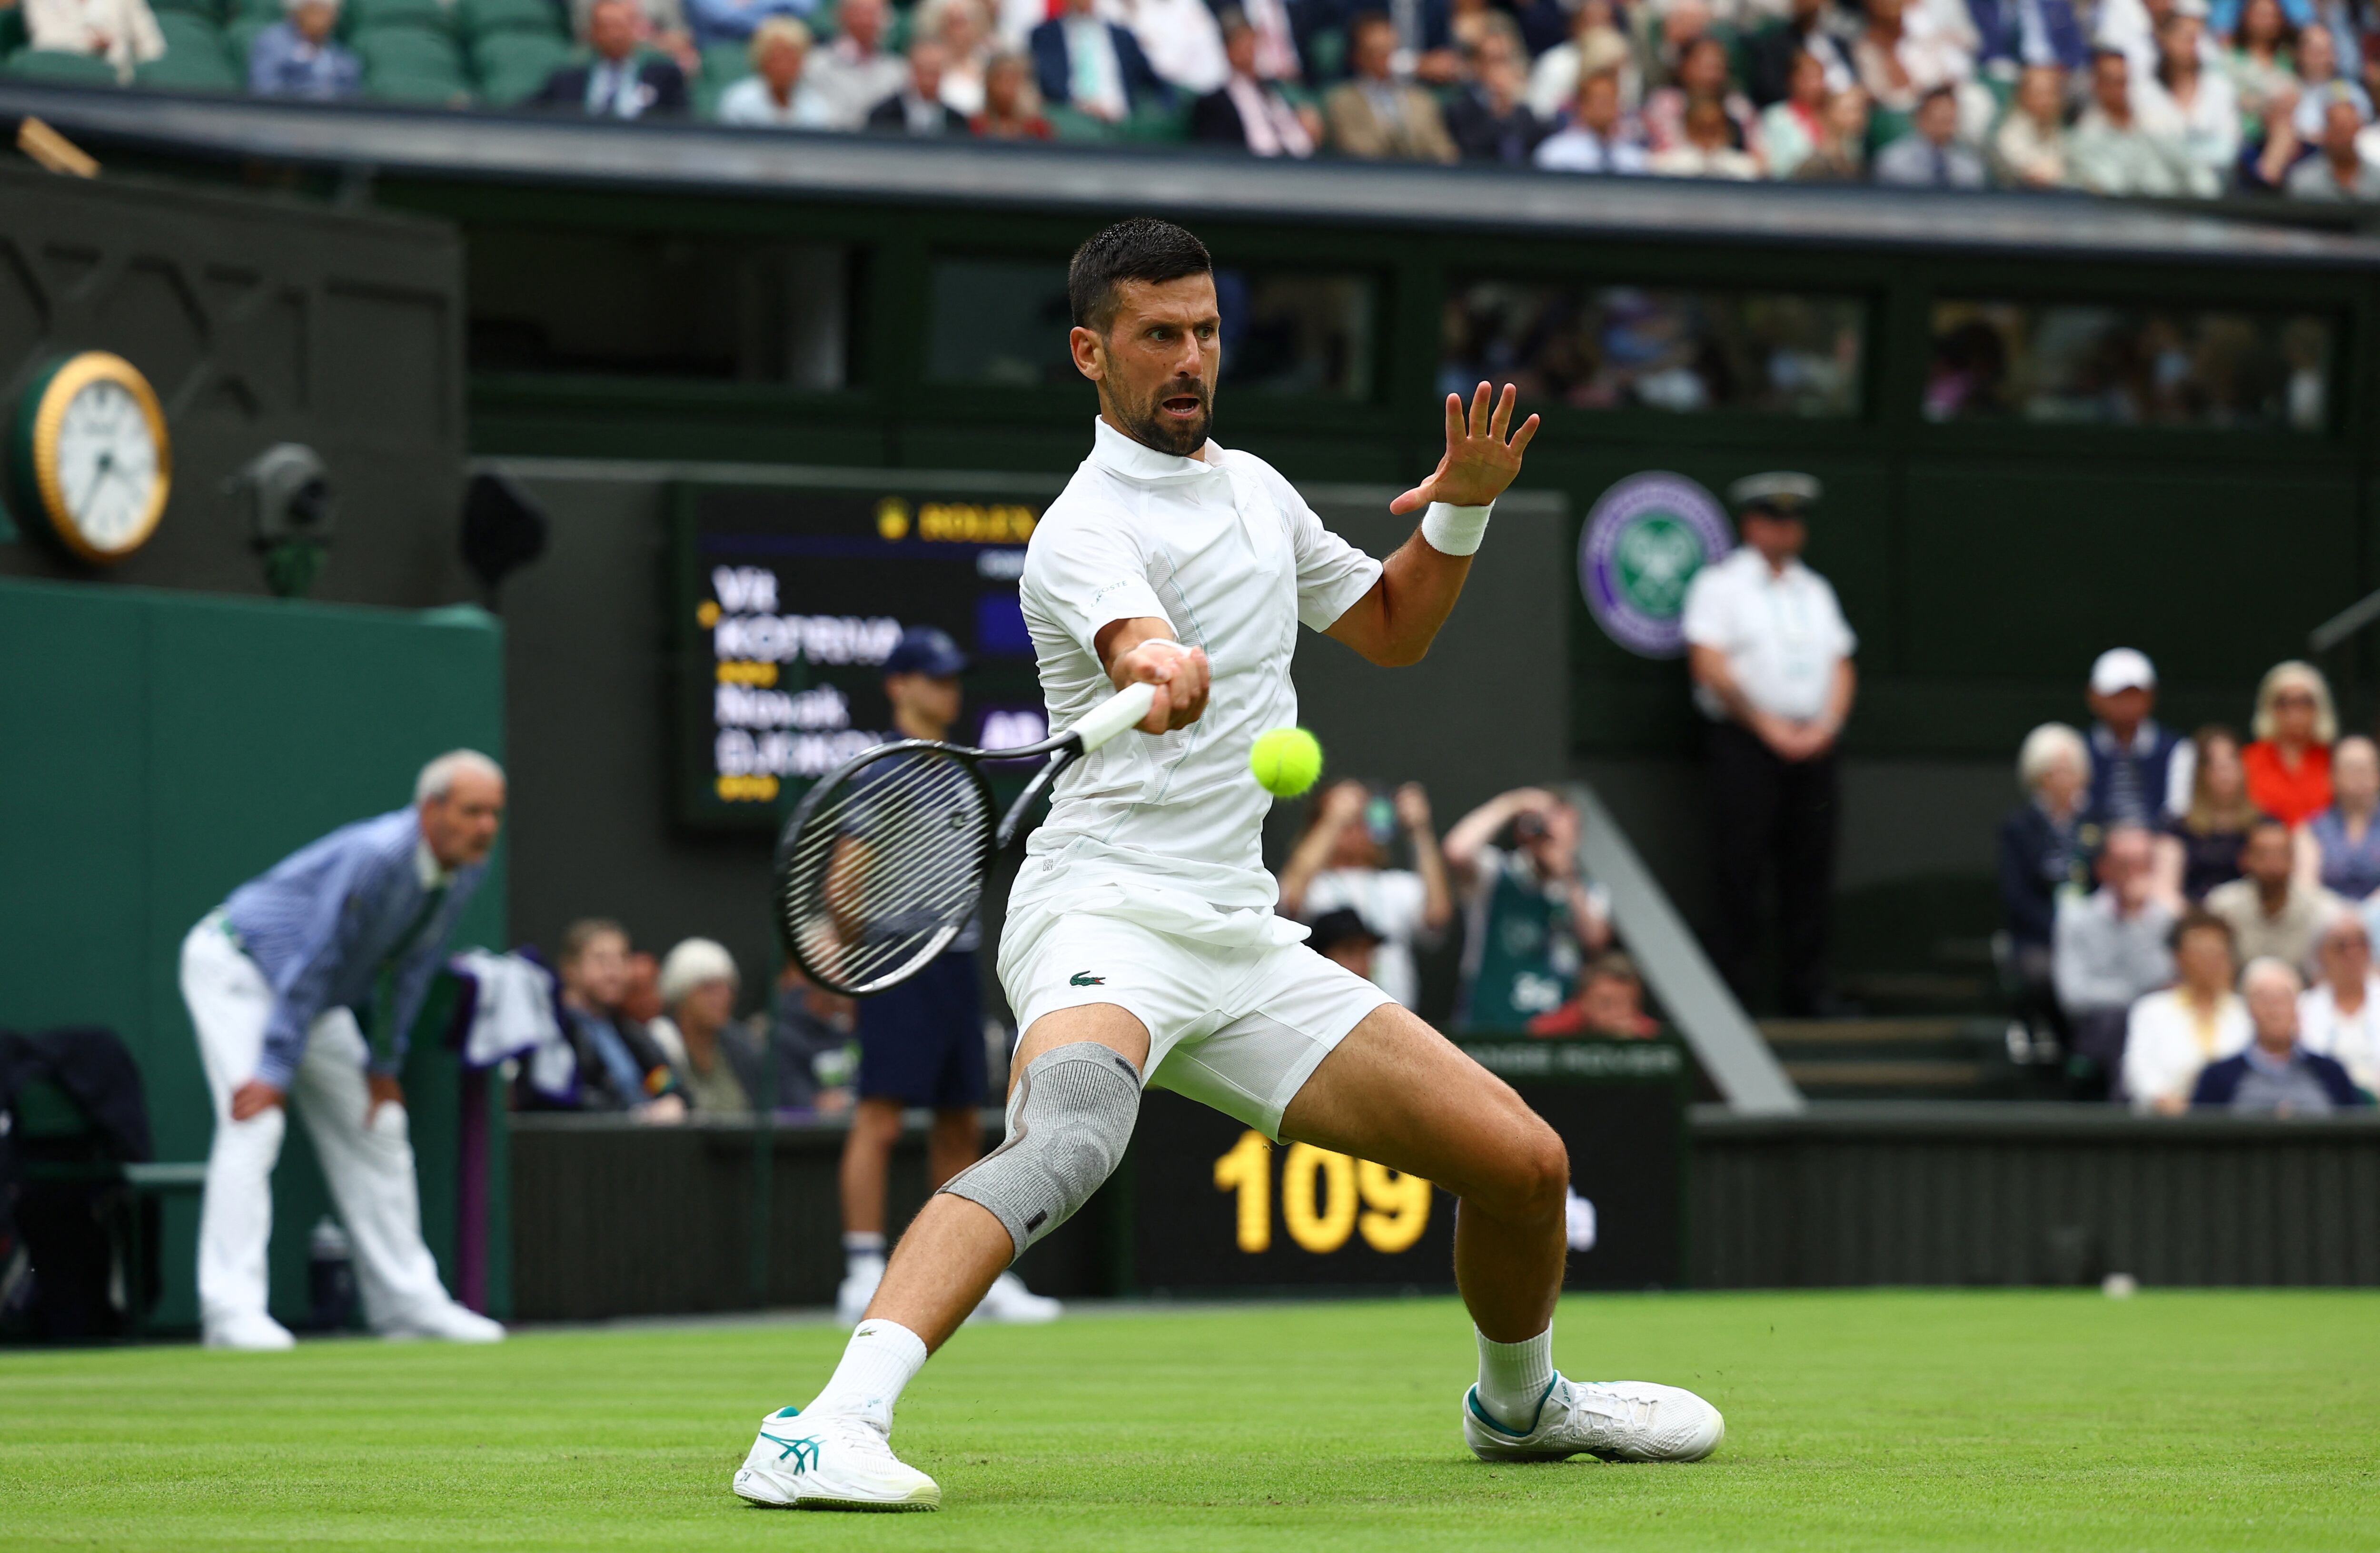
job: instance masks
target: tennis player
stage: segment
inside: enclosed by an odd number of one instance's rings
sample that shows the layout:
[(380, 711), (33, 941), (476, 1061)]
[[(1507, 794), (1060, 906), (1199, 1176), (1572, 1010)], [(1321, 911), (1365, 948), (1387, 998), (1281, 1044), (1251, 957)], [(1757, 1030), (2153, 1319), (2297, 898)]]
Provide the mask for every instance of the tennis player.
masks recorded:
[(1514, 392), (1447, 397), (1445, 454), (1431, 477), (1390, 504), (1397, 514), (1425, 510), (1418, 532), (1382, 564), (1337, 538), (1268, 464), (1208, 438), (1219, 368), (1220, 317), (1208, 250), (1181, 226), (1142, 218), (1109, 227), (1079, 249), (1069, 271), (1073, 360), (1099, 391), (1092, 453), (1043, 517), (1029, 545), (1021, 591), (1052, 727), (1066, 727), (1123, 686), (1157, 686), (1143, 734), (1111, 740), (1062, 778), (1012, 893), (997, 968), (1025, 1032), (1013, 1062), (1005, 1142), (932, 1196), (909, 1227), (832, 1377), (810, 1404), (766, 1417), (733, 1489), (756, 1504), (828, 1509), (931, 1509), (941, 1502), (938, 1484), (893, 1456), (889, 1438), (897, 1396), (1017, 1256), (1087, 1200), (1123, 1156), (1146, 1083), (1193, 1098), (1263, 1132), (1419, 1174), (1456, 1195), (1455, 1277), (1477, 1333), (1478, 1378), (1459, 1403), (1464, 1440), (1483, 1461), (1699, 1460), (1722, 1439), (1720, 1413), (1692, 1392), (1642, 1382), (1582, 1384), (1554, 1369), (1550, 1323), (1563, 1272), (1568, 1163), (1562, 1142), (1512, 1090), (1367, 981), (1305, 947), (1305, 928), (1277, 916), (1258, 834), (1269, 801), (1247, 769), (1252, 740), (1297, 718), (1289, 669), (1300, 623), (1386, 666), (1417, 662), (1444, 622), (1538, 422), (1510, 429)]

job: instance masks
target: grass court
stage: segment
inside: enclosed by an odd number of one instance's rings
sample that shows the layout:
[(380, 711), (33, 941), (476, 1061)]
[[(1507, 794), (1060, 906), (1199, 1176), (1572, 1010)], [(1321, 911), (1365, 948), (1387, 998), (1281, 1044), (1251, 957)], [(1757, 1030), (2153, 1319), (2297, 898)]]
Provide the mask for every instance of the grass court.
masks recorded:
[(964, 1330), (905, 1393), (893, 1442), (945, 1490), (939, 1514), (856, 1516), (753, 1511), (726, 1487), (763, 1412), (808, 1399), (842, 1349), (842, 1333), (824, 1325), (766, 1323), (523, 1333), (495, 1351), (354, 1340), (307, 1343), (292, 1355), (238, 1355), (183, 1347), (0, 1354), (0, 1548), (551, 1547), (1052, 1550), (1685, 1548), (2380, 1549), (2380, 1296), (2344, 1292), (1911, 1292), (1572, 1297), (1556, 1318), (1557, 1363), (1582, 1378), (1651, 1378), (1697, 1389), (1727, 1413), (1729, 1440), (1702, 1465), (1485, 1467), (1462, 1450), (1455, 1409), (1473, 1369), (1471, 1331), (1451, 1299), (1087, 1312), (1049, 1328)]

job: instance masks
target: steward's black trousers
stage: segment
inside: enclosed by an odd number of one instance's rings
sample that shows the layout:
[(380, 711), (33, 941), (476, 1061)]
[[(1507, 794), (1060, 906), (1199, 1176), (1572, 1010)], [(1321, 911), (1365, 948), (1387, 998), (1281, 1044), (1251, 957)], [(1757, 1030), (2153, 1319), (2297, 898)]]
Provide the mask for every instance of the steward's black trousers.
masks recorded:
[(1828, 946), (1839, 810), (1838, 760), (1835, 749), (1803, 762), (1785, 762), (1753, 733), (1730, 722), (1712, 725), (1710, 742), (1717, 892), (1712, 956), (1739, 1000), (1751, 1007), (1763, 885), (1774, 869), (1783, 1012), (1804, 1018), (1819, 1012), (1827, 989), (1825, 960)]

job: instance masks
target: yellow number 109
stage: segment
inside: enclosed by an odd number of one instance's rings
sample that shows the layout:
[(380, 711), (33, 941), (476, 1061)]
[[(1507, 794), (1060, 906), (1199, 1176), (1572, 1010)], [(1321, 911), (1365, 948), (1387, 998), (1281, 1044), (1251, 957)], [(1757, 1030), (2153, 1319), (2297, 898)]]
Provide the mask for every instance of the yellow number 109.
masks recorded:
[[(1374, 1251), (1392, 1255), (1411, 1247), (1427, 1230), (1433, 1188), (1426, 1179), (1302, 1143), (1289, 1147), (1281, 1172), (1281, 1219), (1292, 1242), (1309, 1254), (1325, 1255), (1339, 1250), (1357, 1230)], [(1262, 1134), (1249, 1129), (1213, 1166), (1215, 1188), (1235, 1194), (1237, 1246), (1245, 1254), (1262, 1253), (1271, 1246), (1271, 1147)]]

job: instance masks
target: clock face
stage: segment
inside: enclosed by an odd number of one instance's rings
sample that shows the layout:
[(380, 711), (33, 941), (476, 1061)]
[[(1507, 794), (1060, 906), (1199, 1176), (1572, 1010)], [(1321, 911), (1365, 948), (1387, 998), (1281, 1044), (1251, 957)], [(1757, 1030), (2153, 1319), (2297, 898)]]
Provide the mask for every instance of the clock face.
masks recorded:
[(162, 407), (146, 380), (131, 363), (108, 352), (90, 351), (61, 359), (26, 394), (11, 459), (58, 540), (83, 560), (103, 564), (121, 561), (147, 543), (163, 515), (171, 484), (171, 455)]
[(56, 481), (66, 517), (89, 547), (108, 555), (125, 552), (145, 536), (160, 481), (159, 447), (146, 414), (128, 385), (112, 379), (99, 379), (76, 391), (66, 405), (56, 437)]

